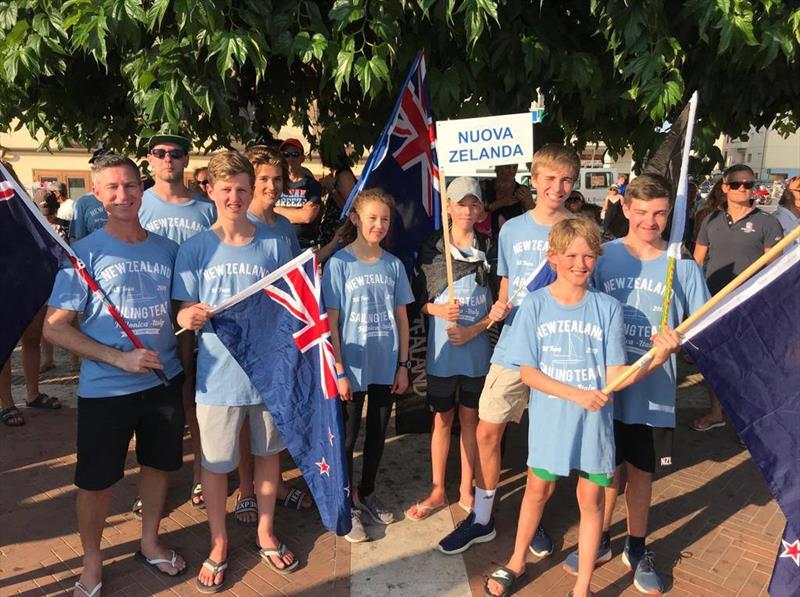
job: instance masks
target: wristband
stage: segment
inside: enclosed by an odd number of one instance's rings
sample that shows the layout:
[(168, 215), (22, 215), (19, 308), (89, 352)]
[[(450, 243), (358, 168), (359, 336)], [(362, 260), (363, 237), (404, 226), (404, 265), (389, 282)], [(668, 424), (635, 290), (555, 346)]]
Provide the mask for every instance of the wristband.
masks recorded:
[(343, 373), (337, 373), (337, 380), (345, 379), (347, 376), (346, 372), (341, 372)]

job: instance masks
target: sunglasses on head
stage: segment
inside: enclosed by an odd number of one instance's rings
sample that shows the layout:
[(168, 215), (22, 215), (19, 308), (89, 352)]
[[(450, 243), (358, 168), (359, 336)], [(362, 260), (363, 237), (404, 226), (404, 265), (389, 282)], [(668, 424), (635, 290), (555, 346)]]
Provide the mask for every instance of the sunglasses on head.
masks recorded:
[(180, 159), (186, 156), (186, 152), (182, 149), (174, 149), (170, 150), (158, 149), (153, 149), (149, 152), (158, 159), (163, 159), (167, 155), (174, 159)]
[(755, 187), (755, 181), (752, 180), (748, 181), (734, 181), (726, 183), (732, 190), (737, 190), (744, 185), (744, 189), (751, 190)]
[(297, 158), (301, 156), (301, 152), (296, 150), (291, 150), (293, 151), (283, 151), (282, 154), (285, 158)]

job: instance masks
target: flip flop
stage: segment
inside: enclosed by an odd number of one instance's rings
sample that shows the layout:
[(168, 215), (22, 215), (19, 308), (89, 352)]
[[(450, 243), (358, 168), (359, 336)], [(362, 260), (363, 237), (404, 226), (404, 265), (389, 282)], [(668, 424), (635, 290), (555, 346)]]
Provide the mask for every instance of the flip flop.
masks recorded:
[(77, 581), (74, 586), (77, 589), (83, 593), (87, 597), (93, 597), (101, 590), (102, 586), (102, 581), (98, 582), (95, 586), (91, 591), (86, 588), (80, 581)]
[[(192, 485), (190, 496), (190, 502), (193, 508), (202, 510), (206, 508), (206, 506), (203, 497), (202, 483), (198, 482)], [(199, 498), (199, 501), (194, 501)]]
[(284, 561), (284, 567), (278, 567), (271, 558), (271, 556), (276, 556), (283, 561), (283, 557), (287, 553), (288, 549), (285, 544), (281, 543), (277, 548), (261, 548), (257, 545), (259, 554), (263, 561), (269, 565), (271, 569), (279, 574), (287, 575), (293, 572), (299, 564), (299, 559), (295, 558), (291, 565), (286, 565)]
[[(205, 594), (211, 594), (220, 592), (225, 588), (226, 580), (226, 575), (224, 575), (222, 582), (218, 584), (206, 585), (200, 582), (199, 577), (196, 580), (196, 588), (198, 592)], [(228, 565), (227, 561), (223, 561), (218, 563), (208, 557), (201, 566), (211, 571), (214, 578), (221, 572), (227, 569)]]
[[(160, 558), (148, 559), (141, 551), (137, 551), (134, 557), (151, 567), (157, 572), (165, 576), (170, 577), (178, 576), (184, 573), (188, 566), (185, 567), (181, 570), (177, 570), (176, 563), (178, 555), (174, 550), (170, 550), (172, 555), (171, 559)], [(157, 566), (160, 564), (167, 564), (177, 571), (175, 574), (170, 574)]]
[(32, 408), (36, 408), (50, 410), (57, 410), (61, 408), (61, 404), (57, 397), (51, 397), (43, 393), (39, 393), (32, 401), (26, 402), (26, 406)]
[[(405, 514), (407, 518), (413, 521), (421, 521), (426, 519), (438, 511), (446, 507), (447, 504), (442, 504), (435, 506), (431, 506), (421, 505), (418, 501), (416, 504), (408, 509)], [(416, 515), (413, 513), (416, 508)]]
[(1, 422), (10, 427), (16, 427), (25, 425), (26, 422), (23, 415), (15, 405), (7, 408), (0, 410), (0, 422)]
[[(242, 526), (247, 527), (255, 527), (258, 523), (258, 512), (257, 501), (253, 496), (243, 498), (239, 498), (236, 504), (234, 514), (236, 522)], [(239, 514), (252, 513), (256, 514), (256, 521), (245, 521), (240, 519)]]
[(459, 501), (458, 504), (458, 506), (468, 514), (472, 512), (472, 508), (468, 506), (465, 505)]
[(141, 497), (137, 496), (134, 501), (131, 508), (131, 512), (136, 519), (140, 521), (142, 520), (142, 511), (143, 507)]
[(704, 424), (699, 423), (703, 418), (695, 420), (691, 423), (690, 428), (695, 431), (702, 432), (708, 431), (715, 428), (724, 427), (727, 423), (722, 419), (714, 421), (707, 422)]
[[(518, 575), (509, 569), (503, 566), (499, 566), (484, 582), (484, 594), (489, 597), (506, 597), (512, 594), (520, 580), (526, 576), (526, 571)], [(500, 584), (503, 591), (499, 594), (492, 593), (489, 588), (489, 580), (494, 580)]]
[(296, 488), (290, 488), (286, 496), (283, 500), (279, 500), (278, 503), (283, 507), (288, 509), (297, 511), (308, 510), (313, 507), (313, 499), (311, 505), (304, 507), (303, 505), (303, 501), (308, 494), (307, 492)]

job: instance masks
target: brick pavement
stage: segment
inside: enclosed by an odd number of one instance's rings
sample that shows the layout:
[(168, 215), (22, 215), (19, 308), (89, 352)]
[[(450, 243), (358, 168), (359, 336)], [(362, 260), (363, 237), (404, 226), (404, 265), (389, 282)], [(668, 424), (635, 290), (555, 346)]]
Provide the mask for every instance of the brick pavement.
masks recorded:
[[(701, 411), (702, 395), (696, 375), (682, 365), (685, 388), (680, 391), (675, 457), (680, 470), (655, 481), (649, 545), (657, 554), (657, 567), (667, 576), (672, 596), (764, 596), (785, 520), (747, 453), (737, 444), (730, 427), (699, 434), (686, 429), (686, 424)], [(58, 412), (24, 410), (28, 422), (25, 428), (0, 428), (0, 593), (29, 595), (60, 594), (71, 588), (80, 570), (80, 547), (75, 525), (73, 476), (75, 420), (74, 379), (61, 367), (49, 375), (41, 390), (68, 397), (66, 407)], [(140, 525), (128, 511), (136, 490), (135, 463), (130, 456), (125, 478), (113, 489), (110, 515), (103, 543), (106, 559), (104, 595), (194, 595), (194, 574), (204, 558), (208, 539), (205, 513), (193, 509), (186, 500), (191, 477), (190, 463), (171, 478), (167, 513), (162, 525), (168, 544), (175, 547), (190, 563), (190, 573), (175, 580), (153, 573), (132, 558)], [(317, 514), (281, 511), (277, 524), (278, 533), (307, 564), (295, 574), (283, 578), (259, 563), (252, 547), (255, 532), (237, 526), (230, 515), (231, 559), (229, 595), (308, 595), (345, 596), (350, 594), (350, 544), (323, 531)], [(473, 595), (482, 595), (482, 580), (495, 562), (504, 562), (512, 548), (517, 512), (524, 485), (525, 438), (521, 428), (511, 428), (500, 491), (497, 541), (472, 548), (463, 557)], [(529, 559), (528, 582), (517, 594), (524, 596), (565, 595), (573, 581), (559, 565), (578, 540), (574, 480), (561, 483), (546, 510), (544, 522), (556, 542), (556, 553), (540, 562)], [(592, 587), (597, 596), (637, 595), (619, 556), (624, 540), (624, 507), (620, 499), (612, 531), (614, 559), (597, 570)], [(419, 435), (386, 444), (390, 461), (406, 461), (411, 477), (425, 485), (429, 478), (428, 462), (424, 457), (428, 437)], [(396, 589), (375, 585), (359, 588), (358, 594), (405, 595)], [(454, 524), (465, 516), (457, 506), (450, 509)], [(407, 458), (390, 453), (394, 450), (408, 450)], [(14, 387), (18, 403), (22, 398), (22, 387)], [(15, 366), (14, 384), (22, 382)], [(458, 471), (454, 457), (449, 470)]]

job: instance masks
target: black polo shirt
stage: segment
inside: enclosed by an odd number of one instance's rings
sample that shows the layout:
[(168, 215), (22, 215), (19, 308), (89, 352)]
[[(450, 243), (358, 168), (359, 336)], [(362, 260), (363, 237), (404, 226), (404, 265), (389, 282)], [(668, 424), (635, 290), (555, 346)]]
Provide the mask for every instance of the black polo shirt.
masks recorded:
[(728, 212), (723, 210), (714, 212), (702, 221), (696, 244), (708, 246), (708, 251), (704, 268), (709, 290), (714, 295), (761, 256), (767, 248), (776, 244), (783, 236), (782, 227), (776, 218), (754, 207), (744, 218), (734, 223)]

